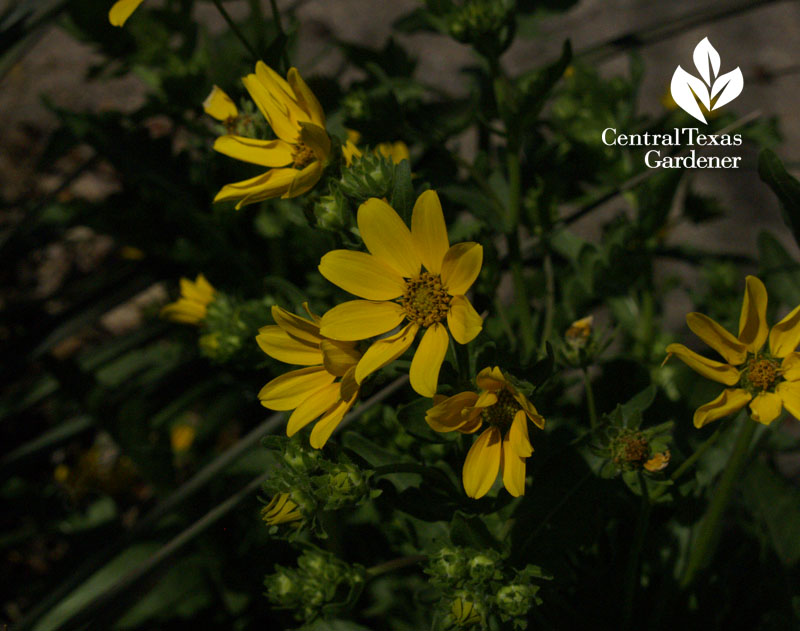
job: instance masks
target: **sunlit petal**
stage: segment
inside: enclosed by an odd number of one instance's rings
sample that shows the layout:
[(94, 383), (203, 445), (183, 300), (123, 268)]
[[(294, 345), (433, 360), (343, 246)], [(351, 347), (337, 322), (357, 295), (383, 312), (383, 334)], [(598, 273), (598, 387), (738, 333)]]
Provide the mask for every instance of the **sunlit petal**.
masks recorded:
[(500, 465), (502, 446), (501, 433), (497, 427), (490, 427), (481, 434), (469, 450), (463, 466), (462, 477), (465, 490), (468, 496), (477, 499), (486, 494), (491, 488), (497, 476)]
[(763, 282), (753, 276), (747, 276), (745, 292), (740, 316), (738, 340), (745, 344), (749, 352), (754, 353), (759, 351), (766, 340), (768, 333), (766, 318), (767, 300), (767, 293)]
[(774, 356), (783, 358), (795, 351), (800, 343), (800, 306), (798, 306), (779, 322), (772, 327), (769, 336), (769, 345), (771, 352)]
[(388, 265), (403, 277), (414, 278), (419, 274), (421, 262), (412, 238), (410, 231), (398, 214), (385, 202), (376, 198), (370, 198), (358, 208), (357, 219), (358, 227), (363, 241), (370, 253)]
[(401, 356), (412, 344), (419, 328), (416, 323), (409, 323), (402, 329), (398, 333), (376, 341), (366, 351), (356, 367), (355, 376), (356, 381), (360, 383), (370, 374), (387, 365)]
[(275, 410), (281, 411), (293, 409), (298, 406), (313, 393), (332, 383), (335, 377), (329, 373), (322, 367), (309, 367), (289, 372), (274, 379), (265, 385), (257, 395), (264, 407)]
[(335, 250), (323, 255), (318, 268), (321, 274), (328, 280), (348, 292), (362, 298), (369, 300), (392, 300), (402, 295), (405, 289), (405, 280), (390, 267), (374, 256), (363, 252), (347, 250)]
[(320, 324), (320, 332), (324, 337), (346, 341), (359, 340), (383, 334), (392, 329), (402, 322), (405, 317), (405, 310), (395, 302), (376, 302), (361, 300), (356, 300), (342, 303), (334, 307), (323, 315)]
[(695, 411), (693, 420), (695, 427), (700, 428), (707, 424), (716, 420), (734, 413), (741, 409), (751, 400), (752, 396), (744, 390), (740, 389), (725, 389), (718, 397), (708, 403), (701, 406)]
[(433, 397), (437, 389), (439, 372), (449, 344), (449, 337), (446, 329), (441, 323), (436, 323), (426, 330), (413, 357), (409, 373), (411, 386), (419, 395), (427, 397)]
[(466, 242), (452, 245), (445, 255), (441, 273), (442, 281), (451, 295), (455, 296), (465, 294), (473, 284), (480, 272), (482, 264), (483, 249), (481, 245), (473, 242)]
[(727, 363), (735, 366), (744, 363), (747, 355), (747, 347), (712, 319), (700, 313), (691, 313), (686, 316), (687, 324), (691, 330), (707, 344), (721, 355)]
[(703, 376), (714, 381), (730, 386), (735, 385), (739, 380), (739, 371), (731, 365), (721, 363), (704, 357), (692, 351), (681, 344), (670, 344), (666, 350), (668, 354), (675, 355), (691, 368)]
[(454, 338), (459, 344), (466, 344), (473, 340), (480, 332), (483, 326), (483, 320), (473, 307), (469, 300), (462, 295), (452, 297), (447, 315), (448, 327)]
[(437, 193), (431, 189), (422, 193), (418, 198), (413, 208), (411, 226), (411, 233), (423, 265), (431, 274), (440, 274), (443, 260), (449, 248), (449, 242), (441, 204)]

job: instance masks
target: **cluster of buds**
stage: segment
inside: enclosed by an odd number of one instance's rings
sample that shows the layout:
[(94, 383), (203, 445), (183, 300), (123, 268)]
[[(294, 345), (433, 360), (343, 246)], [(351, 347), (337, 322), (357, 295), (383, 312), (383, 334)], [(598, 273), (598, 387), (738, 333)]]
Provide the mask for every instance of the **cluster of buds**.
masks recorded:
[(202, 329), (199, 345), (202, 354), (212, 360), (222, 363), (250, 356), (254, 359), (262, 357), (253, 341), (261, 324), (269, 318), (270, 311), (275, 301), (270, 295), (258, 300), (243, 301), (217, 291), (215, 298), (208, 306)]
[(275, 565), (275, 572), (265, 578), (266, 595), (276, 607), (293, 610), (298, 620), (310, 622), (321, 615), (329, 615), (345, 609), (355, 603), (363, 588), (366, 578), (366, 569), (359, 565), (348, 565), (330, 553), (317, 550), (308, 550), (299, 557), (296, 568), (289, 568)]
[(515, 0), (465, 0), (459, 3), (452, 2), (446, 17), (447, 29), (450, 35), (459, 42), (472, 45), (478, 52), (488, 58), (494, 59), (500, 56), (508, 47), (513, 39), (515, 28)]
[(493, 550), (480, 550), (458, 547), (445, 547), (430, 556), (425, 572), (429, 575), (431, 584), (439, 590), (441, 597), (439, 601), (440, 613), (437, 623), (439, 629), (485, 628), (493, 618), (511, 624), (513, 628), (524, 629), (527, 625), (527, 616), (532, 606), (542, 603), (538, 596), (539, 587), (533, 580), (547, 578), (537, 566), (529, 565), (521, 571), (507, 567), (501, 554)]
[(357, 205), (373, 197), (383, 198), (390, 196), (394, 186), (396, 164), (391, 156), (387, 156), (379, 152), (368, 152), (353, 160), (349, 167), (343, 170), (339, 184), (339, 190)]

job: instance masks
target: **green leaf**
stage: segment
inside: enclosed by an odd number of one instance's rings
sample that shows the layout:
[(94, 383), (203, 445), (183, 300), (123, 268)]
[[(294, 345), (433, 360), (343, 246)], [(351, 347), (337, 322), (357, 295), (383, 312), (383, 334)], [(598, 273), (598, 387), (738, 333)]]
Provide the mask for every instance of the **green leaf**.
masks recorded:
[(408, 160), (402, 160), (394, 169), (393, 187), (391, 196), (390, 205), (410, 224), (411, 212), (414, 202), (414, 191), (411, 179), (411, 175), (410, 164)]
[(522, 116), (522, 130), (530, 125), (540, 113), (550, 93), (561, 78), (572, 59), (572, 50), (570, 40), (565, 40), (562, 49), (562, 53), (558, 60), (542, 68), (524, 74), (517, 80), (517, 86), (521, 95), (519, 106), (519, 111)]
[(459, 546), (479, 549), (494, 548), (498, 548), (498, 542), (491, 534), (483, 520), (478, 517), (467, 517), (460, 512), (457, 512), (452, 519), (450, 529), (450, 537), (453, 544)]
[(768, 149), (763, 149), (759, 155), (758, 166), (759, 176), (773, 191), (781, 202), (784, 221), (792, 231), (796, 242), (800, 243), (800, 182), (789, 174), (776, 154)]

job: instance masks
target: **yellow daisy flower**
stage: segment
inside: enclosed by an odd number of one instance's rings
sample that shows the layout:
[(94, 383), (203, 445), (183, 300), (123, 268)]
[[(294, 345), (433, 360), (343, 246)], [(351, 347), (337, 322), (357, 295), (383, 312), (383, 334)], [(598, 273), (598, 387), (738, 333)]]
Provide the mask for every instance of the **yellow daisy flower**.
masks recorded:
[[(278, 138), (274, 140), (263, 140), (228, 134), (218, 138), (214, 145), (214, 150), (236, 159), (271, 168), (262, 175), (224, 186), (213, 201), (239, 200), (237, 207), (275, 197), (290, 198), (298, 196), (310, 190), (319, 180), (330, 152), (331, 143), (325, 128), (325, 115), (317, 99), (305, 83), (296, 68), (289, 68), (286, 81), (260, 60), (254, 74), (246, 75), (242, 80), (251, 97)], [(218, 114), (219, 95), (211, 92), (216, 101), (209, 103)]]
[[(783, 407), (796, 418), (800, 418), (800, 354), (794, 352), (800, 342), (800, 305), (769, 330), (766, 322), (767, 294), (764, 284), (755, 276), (747, 276), (745, 292), (739, 323), (738, 339), (705, 315), (698, 313), (688, 313), (686, 320), (690, 329), (723, 357), (725, 363), (706, 358), (690, 350), (681, 344), (670, 344), (666, 349), (668, 356), (675, 355), (700, 375), (728, 386), (718, 397), (697, 409), (694, 414), (694, 425), (698, 428), (718, 419), (738, 411), (749, 403), (752, 419), (767, 425), (779, 416)], [(768, 351), (762, 348), (769, 338)]]
[(335, 250), (322, 257), (319, 270), (324, 277), (341, 288), (363, 299), (345, 302), (328, 311), (320, 321), (320, 333), (327, 338), (345, 341), (361, 340), (384, 334), (405, 322), (399, 331), (372, 344), (356, 366), (355, 379), (359, 384), (368, 375), (401, 356), (412, 344), (418, 331), (424, 328), (424, 334), (411, 362), (410, 384), (421, 396), (432, 397), (437, 389), (439, 371), (450, 343), (445, 322), (456, 342), (466, 345), (482, 330), (482, 320), (465, 295), (479, 274), (482, 263), (482, 246), (471, 241), (450, 246), (440, 202), (435, 191), (426, 191), (417, 200), (413, 209), (411, 231), (388, 203), (373, 197), (361, 205), (356, 216), (359, 230), (369, 253), (349, 250)]
[(322, 448), (332, 433), (355, 402), (359, 389), (354, 374), (361, 355), (355, 348), (355, 344), (331, 340), (320, 334), (319, 318), (304, 305), (310, 319), (302, 318), (275, 305), (271, 310), (276, 324), (260, 328), (256, 341), (265, 353), (279, 361), (305, 367), (287, 373), (272, 380), (261, 389), (258, 396), (262, 404), (269, 409), (280, 411), (294, 410), (288, 419), (287, 435), (292, 436), (313, 421), (319, 419), (311, 432), (310, 443), (314, 448)]
[(178, 300), (163, 307), (160, 313), (161, 317), (175, 322), (187, 324), (199, 324), (205, 319), (208, 305), (213, 301), (216, 291), (203, 275), (199, 274), (194, 282), (184, 278), (180, 279), (181, 296)]
[(476, 499), (485, 495), (492, 487), (500, 470), (504, 485), (508, 492), (515, 497), (523, 495), (525, 488), (525, 461), (533, 452), (528, 433), (528, 419), (542, 430), (546, 421), (522, 393), (518, 392), (498, 367), (487, 367), (478, 374), (476, 380), (481, 393), (463, 392), (447, 398), (442, 397), (426, 414), (426, 421), (433, 430), (440, 432), (458, 431), (462, 433), (476, 433), (485, 422), (489, 425), (470, 448), (464, 463), (462, 475), (464, 487), (468, 496)]
[(127, 20), (143, 1), (144, 0), (118, 0), (111, 8), (109, 12), (109, 21), (112, 25), (122, 27)]
[(239, 116), (238, 109), (233, 100), (218, 86), (214, 85), (211, 91), (203, 103), (204, 112), (226, 125), (228, 125)]

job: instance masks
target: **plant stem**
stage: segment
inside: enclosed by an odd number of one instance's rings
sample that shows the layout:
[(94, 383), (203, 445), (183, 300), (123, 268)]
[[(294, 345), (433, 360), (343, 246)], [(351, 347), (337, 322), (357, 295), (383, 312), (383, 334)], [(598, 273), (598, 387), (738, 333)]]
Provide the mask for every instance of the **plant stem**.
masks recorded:
[(277, 6), (276, 0), (270, 0), (271, 9), (274, 23), (278, 33), (278, 36), (284, 40), (281, 52), (281, 60), (283, 64), (283, 70), (286, 71), (289, 65), (289, 61), (285, 41), (285, 33), (283, 29), (279, 10)]
[(598, 421), (595, 400), (588, 369), (587, 367), (583, 367), (583, 375), (586, 397), (586, 401), (589, 414), (591, 428), (594, 429), (597, 427)]
[[(720, 435), (722, 426), (720, 425), (677, 469), (670, 475), (670, 480), (675, 481), (678, 479), (696, 463), (713, 444), (715, 444)], [(663, 486), (655, 490), (650, 499), (655, 500), (671, 487)]]
[(540, 349), (543, 354), (546, 349), (546, 345), (551, 333), (553, 321), (555, 305), (555, 284), (554, 273), (551, 256), (548, 249), (544, 256), (543, 267), (543, 271), (545, 275), (545, 313), (541, 339)]
[(391, 571), (419, 563), (427, 559), (427, 555), (420, 554), (418, 555), (411, 555), (394, 559), (371, 567), (366, 570), (368, 576), (372, 578)]
[(706, 567), (713, 555), (718, 541), (720, 524), (742, 469), (747, 461), (749, 450), (757, 424), (749, 419), (744, 419), (743, 424), (738, 433), (734, 447), (705, 515), (699, 525), (697, 534), (692, 545), (687, 564), (679, 585), (684, 589), (690, 586), (699, 571)]
[(213, 4), (215, 5), (222, 16), (228, 24), (232, 31), (241, 42), (250, 54), (255, 62), (261, 58), (245, 37), (222, 4), (221, 0), (212, 0)]
[(630, 628), (630, 624), (632, 620), (636, 592), (641, 583), (640, 559), (648, 526), (652, 504), (650, 500), (649, 493), (645, 478), (640, 469), (637, 473), (642, 497), (641, 507), (635, 530), (625, 577), (622, 622), (623, 631)]

